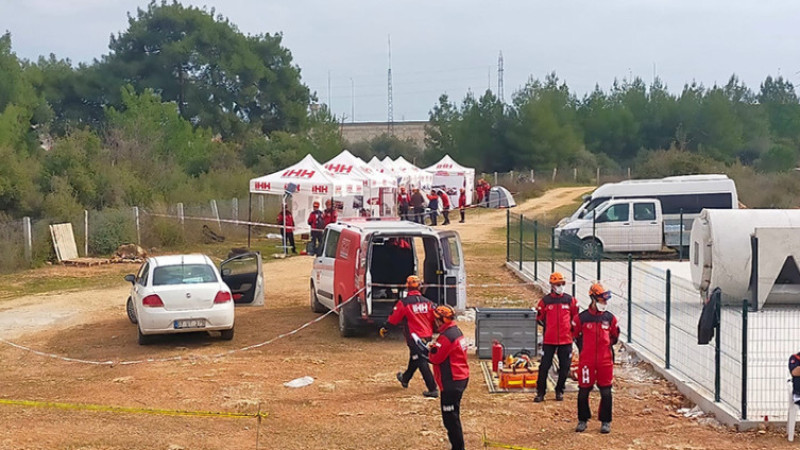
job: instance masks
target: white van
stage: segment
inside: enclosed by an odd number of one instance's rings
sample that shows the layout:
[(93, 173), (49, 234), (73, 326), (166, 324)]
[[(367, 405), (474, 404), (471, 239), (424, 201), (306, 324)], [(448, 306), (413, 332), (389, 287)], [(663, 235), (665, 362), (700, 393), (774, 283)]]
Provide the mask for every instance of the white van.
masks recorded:
[[(554, 231), (556, 248), (560, 248), (561, 232), (568, 223), (583, 218), (590, 212), (605, 202), (612, 199), (632, 199), (647, 198), (656, 199), (660, 202), (666, 245), (670, 247), (688, 246), (690, 241), (689, 237), (692, 223), (702, 209), (738, 209), (738, 197), (734, 181), (723, 174), (705, 174), (674, 176), (658, 179), (628, 180), (616, 183), (606, 183), (584, 198), (584, 202), (572, 215), (561, 220)], [(681, 212), (683, 216), (683, 241), (680, 243)]]

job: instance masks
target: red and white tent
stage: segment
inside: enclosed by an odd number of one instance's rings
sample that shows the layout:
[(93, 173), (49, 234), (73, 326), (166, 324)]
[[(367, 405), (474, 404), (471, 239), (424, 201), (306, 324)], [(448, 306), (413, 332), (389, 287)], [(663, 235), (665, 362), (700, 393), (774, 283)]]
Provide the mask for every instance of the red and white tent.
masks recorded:
[(283, 195), (291, 192), (291, 208), (295, 221), (297, 231), (304, 232), (309, 230), (305, 218), (309, 215), (312, 209), (313, 201), (319, 201), (323, 207), (326, 199), (338, 200), (344, 196), (353, 195), (363, 195), (363, 184), (346, 178), (341, 177), (329, 172), (309, 154), (299, 162), (292, 166), (277, 172), (250, 180), (250, 194), (258, 194)]
[(448, 194), (452, 205), (458, 205), (459, 190), (461, 187), (465, 189), (467, 205), (472, 203), (474, 185), (475, 171), (473, 168), (468, 168), (460, 165), (447, 154), (440, 161), (423, 170), (433, 175), (433, 188), (443, 190)]
[(347, 178), (363, 185), (363, 194), (355, 194), (346, 199), (344, 206), (345, 216), (358, 215), (362, 208), (368, 211), (369, 215), (380, 215), (384, 212), (382, 206), (389, 208), (386, 215), (390, 215), (394, 202), (394, 196), (397, 185), (396, 180), (392, 177), (381, 173), (374, 170), (362, 160), (351, 153), (347, 150), (343, 150), (340, 154), (324, 164), (325, 169), (340, 177)]

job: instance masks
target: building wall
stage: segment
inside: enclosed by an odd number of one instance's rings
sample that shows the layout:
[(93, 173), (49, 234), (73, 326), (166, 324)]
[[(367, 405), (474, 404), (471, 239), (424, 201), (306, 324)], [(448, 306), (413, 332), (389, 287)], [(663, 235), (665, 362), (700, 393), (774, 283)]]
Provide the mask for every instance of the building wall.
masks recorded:
[[(385, 122), (359, 122), (354, 123), (341, 123), (341, 129), (343, 138), (349, 142), (353, 143), (357, 142), (368, 141), (378, 136), (388, 133), (388, 124)], [(411, 139), (419, 148), (424, 148), (424, 127), (429, 123), (426, 121), (410, 121), (406, 122), (393, 122), (393, 134), (398, 138), (402, 140)]]

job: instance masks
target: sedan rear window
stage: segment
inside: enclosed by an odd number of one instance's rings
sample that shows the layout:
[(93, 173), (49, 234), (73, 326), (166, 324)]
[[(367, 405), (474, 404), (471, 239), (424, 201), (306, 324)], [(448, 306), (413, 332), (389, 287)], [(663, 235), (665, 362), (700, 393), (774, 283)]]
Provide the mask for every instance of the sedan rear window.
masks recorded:
[(153, 286), (168, 285), (185, 284), (206, 283), (218, 281), (213, 269), (210, 266), (201, 264), (186, 264), (182, 265), (176, 265), (156, 267), (153, 272)]

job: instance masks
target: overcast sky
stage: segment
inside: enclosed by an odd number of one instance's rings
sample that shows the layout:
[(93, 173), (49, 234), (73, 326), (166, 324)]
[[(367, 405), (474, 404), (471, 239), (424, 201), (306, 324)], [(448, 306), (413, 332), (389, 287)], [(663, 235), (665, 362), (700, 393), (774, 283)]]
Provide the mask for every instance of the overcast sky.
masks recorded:
[[(649, 83), (656, 73), (675, 93), (693, 79), (707, 86), (725, 83), (734, 72), (754, 91), (767, 75), (783, 75), (795, 84), (800, 83), (800, 4), (795, 0), (496, 0), (413, 0), (401, 1), (369, 0), (231, 0), (185, 1), (181, 3), (213, 7), (247, 34), (283, 32), (285, 45), (302, 71), (303, 82), (340, 117), (357, 121), (387, 121), (387, 70), (389, 66), (389, 35), (391, 39), (394, 120), (425, 120), (442, 92), (459, 103), (469, 90), (481, 95), (489, 86), (497, 93), (499, 53), (504, 57), (504, 93), (506, 101), (532, 76), (540, 79), (553, 70), (580, 97), (598, 84), (607, 91), (614, 80), (638, 75)], [(19, 57), (33, 59), (50, 53), (76, 62), (88, 62), (108, 52), (109, 35), (127, 29), (127, 12), (147, 5), (146, 0), (0, 0), (0, 29), (11, 31), (13, 48)]]

